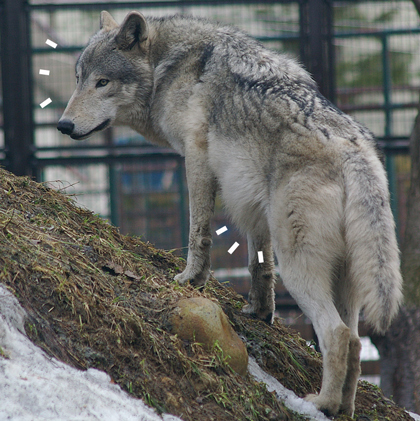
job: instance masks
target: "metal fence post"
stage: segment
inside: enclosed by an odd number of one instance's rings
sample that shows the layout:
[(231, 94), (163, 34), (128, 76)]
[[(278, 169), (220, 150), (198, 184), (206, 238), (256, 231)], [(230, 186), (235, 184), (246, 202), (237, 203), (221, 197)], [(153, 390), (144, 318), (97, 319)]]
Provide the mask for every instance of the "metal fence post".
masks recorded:
[(26, 0), (3, 0), (3, 12), (0, 18), (2, 87), (3, 91), (3, 109), (6, 158), (6, 168), (17, 175), (35, 175), (32, 161), (34, 140), (34, 123), (32, 109), (32, 87), (30, 37), (30, 14), (28, 5)]
[[(393, 131), (392, 88), (392, 83), (391, 64), (388, 37), (385, 33), (381, 38), (382, 46), (382, 62), (383, 82), (385, 125), (384, 136), (387, 140), (392, 137)], [(387, 149), (385, 150), (386, 162), (386, 170), (388, 175), (390, 194), (390, 199), (391, 207), (397, 227), (396, 228), (397, 235), (399, 238), (399, 227), (398, 196), (398, 189), (396, 175), (395, 157), (393, 153)]]
[(301, 44), (301, 58), (305, 66), (315, 79), (321, 93), (333, 103), (335, 99), (335, 82), (334, 59), (333, 36), (333, 24), (332, 1), (328, 0), (308, 0), (300, 3), (300, 22)]

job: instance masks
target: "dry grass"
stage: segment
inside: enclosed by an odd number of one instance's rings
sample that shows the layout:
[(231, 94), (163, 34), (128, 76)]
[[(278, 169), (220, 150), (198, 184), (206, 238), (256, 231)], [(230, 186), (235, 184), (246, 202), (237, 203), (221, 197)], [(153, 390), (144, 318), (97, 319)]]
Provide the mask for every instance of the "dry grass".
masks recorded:
[[(244, 300), (231, 289), (221, 285), (213, 278), (201, 292), (190, 286), (181, 287), (171, 279), (182, 269), (184, 262), (170, 253), (156, 249), (138, 239), (121, 235), (118, 230), (86, 210), (76, 207), (71, 198), (25, 178), (18, 178), (0, 169), (0, 258), (1, 264), (0, 281), (14, 293), (29, 314), (26, 329), (30, 338), (51, 355), (77, 368), (96, 367), (109, 373), (112, 379), (128, 392), (161, 411), (173, 413), (187, 420), (296, 420), (301, 418), (278, 403), (274, 395), (248, 375), (244, 377), (233, 373), (217, 346), (209, 353), (198, 344), (182, 341), (172, 334), (168, 320), (169, 314), (181, 297), (203, 296), (219, 302), (228, 316), (234, 328), (247, 344), (248, 352), (257, 359), (261, 366), (300, 396), (316, 391), (320, 385), (320, 358), (299, 336), (284, 328), (278, 319), (272, 327), (241, 314)], [(360, 383), (358, 413), (370, 416), (374, 404), (377, 420), (409, 420), (394, 406), (379, 403), (383, 398), (375, 388)]]

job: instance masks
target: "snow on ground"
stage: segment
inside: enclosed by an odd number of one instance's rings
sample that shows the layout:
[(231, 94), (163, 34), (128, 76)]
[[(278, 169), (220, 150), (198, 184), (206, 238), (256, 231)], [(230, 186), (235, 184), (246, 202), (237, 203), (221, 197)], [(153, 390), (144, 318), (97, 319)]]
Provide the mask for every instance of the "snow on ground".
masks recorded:
[(305, 401), (305, 400), (299, 397), (293, 392), (283, 386), (280, 382), (260, 368), (254, 359), (250, 356), (248, 368), (250, 373), (257, 381), (266, 383), (268, 391), (275, 391), (278, 399), (284, 403), (286, 407), (307, 417), (312, 420), (319, 421), (330, 421), (322, 412), (318, 411), (313, 403)]
[(83, 371), (75, 369), (48, 356), (28, 339), (24, 333), (24, 311), (15, 298), (6, 288), (0, 285), (0, 355), (0, 415), (0, 421), (10, 420), (17, 421), (44, 421), (48, 420), (61, 421), (91, 421), (95, 420), (120, 421), (180, 421), (180, 418), (167, 414), (161, 417), (140, 400), (131, 397), (114, 384), (106, 373), (93, 369)]

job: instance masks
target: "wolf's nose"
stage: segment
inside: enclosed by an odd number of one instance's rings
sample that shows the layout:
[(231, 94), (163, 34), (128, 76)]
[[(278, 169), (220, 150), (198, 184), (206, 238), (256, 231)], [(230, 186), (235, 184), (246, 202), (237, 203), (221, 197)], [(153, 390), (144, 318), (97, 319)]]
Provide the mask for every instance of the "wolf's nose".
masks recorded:
[(65, 119), (58, 121), (57, 129), (62, 133), (68, 135), (72, 134), (72, 133), (74, 129), (74, 124), (72, 121)]

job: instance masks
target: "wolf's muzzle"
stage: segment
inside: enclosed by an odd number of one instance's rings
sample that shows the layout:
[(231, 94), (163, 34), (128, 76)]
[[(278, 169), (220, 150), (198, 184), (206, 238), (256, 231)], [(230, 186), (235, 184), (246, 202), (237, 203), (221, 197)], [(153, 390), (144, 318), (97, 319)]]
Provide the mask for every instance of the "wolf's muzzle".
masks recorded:
[(57, 129), (66, 135), (70, 135), (71, 138), (78, 140), (86, 139), (90, 136), (95, 132), (103, 130), (109, 126), (111, 122), (110, 118), (106, 120), (90, 131), (83, 134), (78, 134), (73, 132), (75, 127), (74, 123), (67, 119), (63, 119), (58, 122)]
[(65, 119), (58, 121), (57, 129), (62, 133), (66, 135), (71, 135), (73, 132), (74, 128), (74, 124), (72, 121)]

